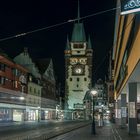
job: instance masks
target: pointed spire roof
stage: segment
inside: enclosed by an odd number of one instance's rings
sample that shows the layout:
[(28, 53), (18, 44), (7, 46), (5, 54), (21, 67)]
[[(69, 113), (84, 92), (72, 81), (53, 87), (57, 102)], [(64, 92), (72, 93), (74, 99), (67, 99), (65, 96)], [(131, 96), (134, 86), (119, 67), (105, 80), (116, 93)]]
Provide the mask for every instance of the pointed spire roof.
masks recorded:
[(77, 16), (78, 20), (78, 24), (80, 21), (80, 9), (79, 0), (78, 1), (78, 12)]
[(74, 26), (72, 34), (72, 37), (71, 41), (74, 42), (85, 42), (86, 41), (86, 37), (84, 29), (83, 23), (75, 23)]
[(78, 1), (78, 16), (77, 14), (78, 18), (77, 16), (78, 23), (75, 23), (74, 26), (72, 34), (72, 38), (71, 41), (74, 42), (85, 42), (86, 41), (86, 37), (83, 23), (80, 23), (80, 9), (79, 0)]
[(70, 47), (68, 35), (67, 36), (67, 41), (66, 46), (66, 50), (70, 50)]
[(90, 37), (89, 35), (88, 42), (88, 49), (92, 49), (92, 46)]

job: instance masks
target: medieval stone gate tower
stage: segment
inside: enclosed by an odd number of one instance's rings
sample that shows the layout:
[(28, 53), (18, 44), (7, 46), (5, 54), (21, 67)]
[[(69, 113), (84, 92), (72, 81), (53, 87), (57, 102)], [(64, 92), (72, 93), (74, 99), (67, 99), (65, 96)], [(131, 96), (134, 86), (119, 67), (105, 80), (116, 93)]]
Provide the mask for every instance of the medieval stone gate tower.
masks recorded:
[(69, 109), (82, 109), (83, 107), (83, 101), (86, 91), (90, 89), (92, 84), (92, 52), (93, 52), (90, 38), (89, 36), (87, 41), (83, 23), (80, 22), (79, 5), (78, 7), (78, 18), (77, 22), (74, 23), (74, 26), (71, 39), (70, 42), (68, 38), (67, 37), (67, 42), (65, 52), (65, 92), (67, 100), (68, 108)]

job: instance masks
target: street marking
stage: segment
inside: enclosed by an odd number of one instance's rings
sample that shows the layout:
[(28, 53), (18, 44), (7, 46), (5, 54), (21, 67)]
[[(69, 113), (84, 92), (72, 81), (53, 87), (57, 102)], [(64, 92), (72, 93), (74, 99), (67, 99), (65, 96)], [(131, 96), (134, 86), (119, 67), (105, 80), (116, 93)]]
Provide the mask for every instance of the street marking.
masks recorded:
[(115, 135), (115, 140), (117, 139), (118, 140), (117, 138), (119, 138), (119, 140), (122, 140), (122, 138), (119, 133), (117, 129), (112, 127), (112, 132), (114, 137)]
[(113, 136), (115, 140), (117, 140), (115, 133), (112, 127), (111, 131), (112, 129)]
[(116, 138), (117, 137), (113, 135), (114, 139), (117, 140)]
[(115, 130), (117, 134), (118, 135), (120, 140), (122, 140), (122, 138), (119, 133), (117, 129), (115, 127)]

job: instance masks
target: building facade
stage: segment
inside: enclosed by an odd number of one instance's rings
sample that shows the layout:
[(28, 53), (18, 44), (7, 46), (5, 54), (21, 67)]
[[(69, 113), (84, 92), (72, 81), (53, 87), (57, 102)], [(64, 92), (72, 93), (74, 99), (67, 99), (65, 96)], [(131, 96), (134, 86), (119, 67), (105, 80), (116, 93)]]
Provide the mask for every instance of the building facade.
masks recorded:
[(59, 104), (57, 99), (56, 96), (56, 83), (54, 70), (53, 63), (52, 59), (50, 58), (46, 59), (46, 58), (44, 59), (39, 59), (35, 61), (41, 75), (42, 88), (41, 103), (41, 110), (42, 108), (41, 115), (41, 119), (45, 120), (46, 119), (56, 119), (57, 117), (57, 110), (58, 112), (57, 108), (58, 104)]
[(14, 61), (19, 64), (27, 68), (30, 73), (29, 75), (28, 90), (28, 96), (26, 97), (27, 111), (27, 115), (26, 119), (29, 120), (39, 121), (41, 119), (55, 119), (56, 113), (56, 109), (57, 103), (55, 95), (55, 81), (53, 68), (53, 64), (51, 59), (45, 59), (35, 60), (33, 61), (26, 47), (24, 50), (24, 51), (14, 58)]
[(4, 54), (0, 54), (0, 121), (24, 121), (24, 120), (26, 113), (26, 105), (27, 87), (28, 89), (27, 84), (28, 70), (12, 61), (12, 60), (5, 55)]
[[(119, 8), (116, 12), (115, 30), (114, 39), (113, 53), (114, 67), (114, 91), (116, 104), (115, 108), (116, 114), (115, 112), (116, 118), (116, 123), (119, 125), (127, 127), (126, 126), (127, 121), (128, 123), (128, 132), (131, 134), (136, 134), (137, 132), (137, 123), (139, 122), (140, 118), (140, 74), (139, 76), (140, 68), (140, 45), (139, 47), (140, 42), (139, 37), (140, 39), (140, 15), (136, 14), (120, 15), (120, 10)], [(120, 1), (118, 0), (117, 5), (117, 7), (120, 6)]]
[(28, 93), (26, 97), (26, 116), (25, 120), (28, 121), (38, 121), (40, 118), (41, 99), (41, 93), (42, 87), (40, 82), (41, 78), (41, 74), (40, 74), (38, 69), (30, 56), (28, 51), (26, 47), (23, 52), (16, 56), (14, 59), (15, 62), (24, 67), (27, 69), (28, 69), (29, 73), (28, 78)]
[(114, 97), (114, 80), (113, 82), (114, 78), (114, 61), (112, 59), (112, 55), (110, 51), (109, 67), (108, 70), (108, 75), (106, 83), (108, 97), (107, 95), (108, 102), (108, 106), (110, 111), (110, 121), (113, 122), (115, 121), (115, 107), (114, 100), (115, 102)]

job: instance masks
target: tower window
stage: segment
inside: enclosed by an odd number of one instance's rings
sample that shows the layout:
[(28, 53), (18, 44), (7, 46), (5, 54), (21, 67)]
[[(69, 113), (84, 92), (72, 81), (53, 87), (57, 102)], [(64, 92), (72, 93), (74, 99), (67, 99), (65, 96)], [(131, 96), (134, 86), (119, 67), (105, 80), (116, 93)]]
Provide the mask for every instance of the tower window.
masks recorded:
[(72, 81), (72, 78), (70, 78), (70, 81)]
[(74, 49), (80, 49), (84, 48), (84, 44), (74, 44)]

